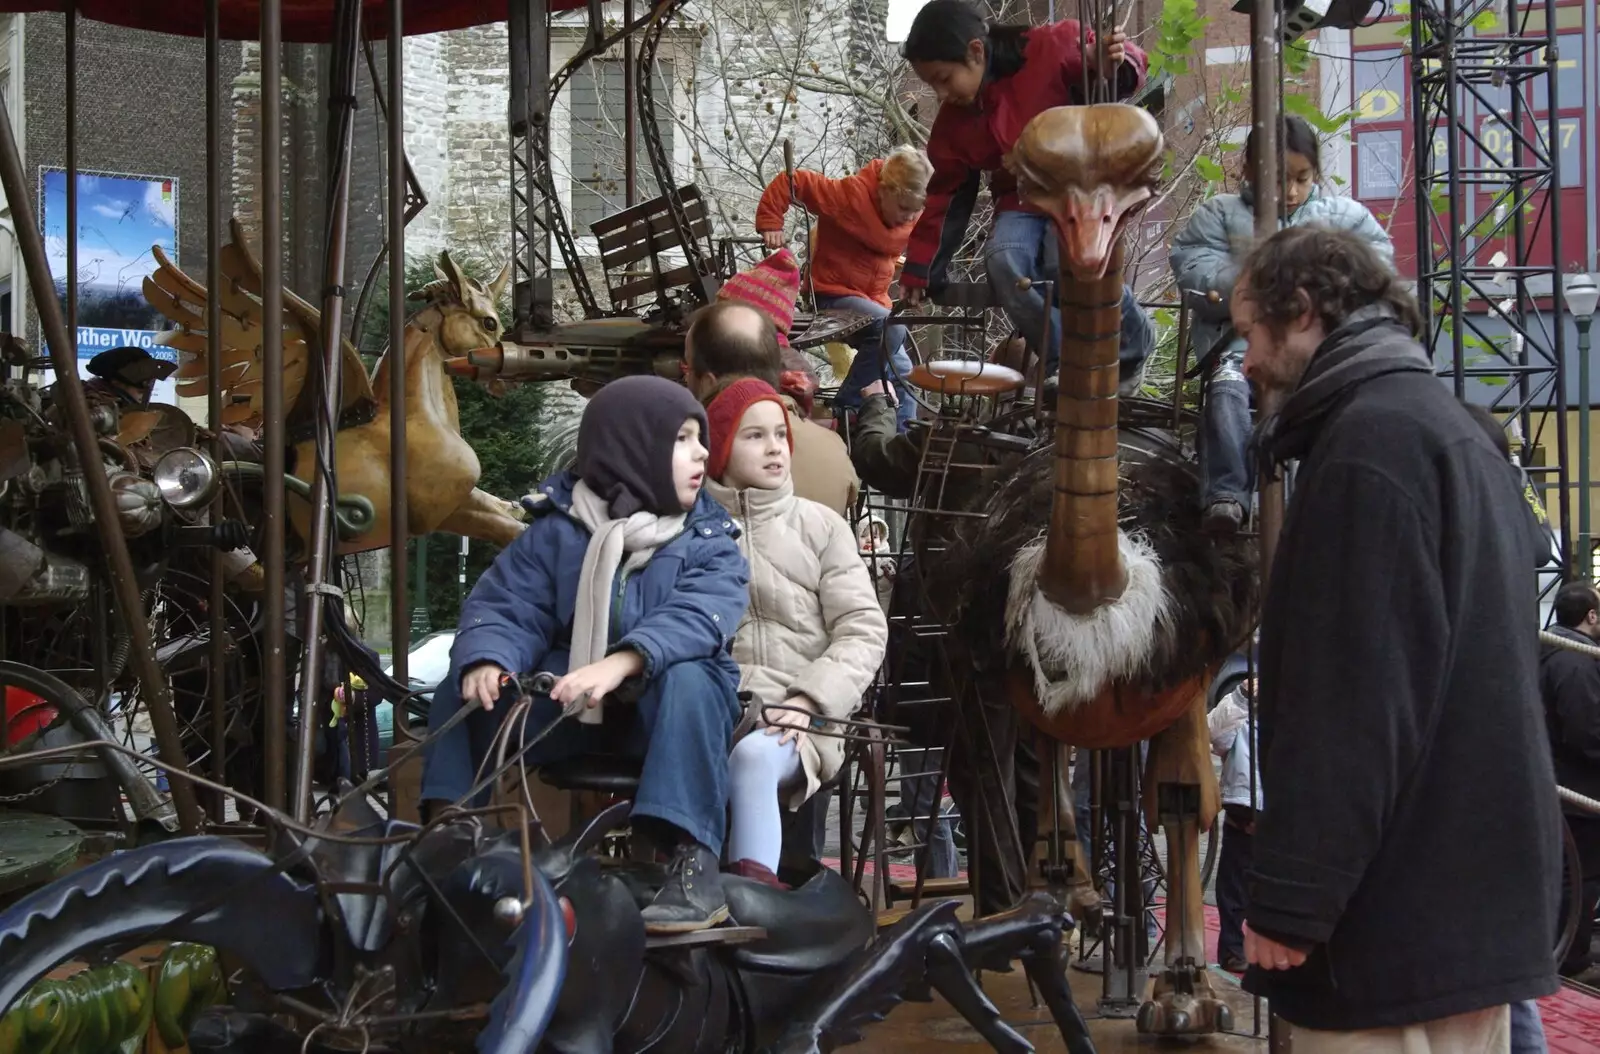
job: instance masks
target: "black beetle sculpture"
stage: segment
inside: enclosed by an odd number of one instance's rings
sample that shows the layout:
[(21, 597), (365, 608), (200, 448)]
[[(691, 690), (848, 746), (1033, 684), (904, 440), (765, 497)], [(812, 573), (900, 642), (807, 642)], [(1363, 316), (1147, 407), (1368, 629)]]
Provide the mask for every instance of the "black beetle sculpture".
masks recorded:
[(875, 937), (872, 917), (840, 875), (821, 867), (787, 892), (733, 876), (725, 879), (735, 930), (647, 940), (640, 910), (663, 877), (658, 865), (607, 860), (590, 851), (627, 817), (628, 804), (615, 805), (575, 835), (546, 849), (530, 850), (527, 830), (491, 831), (472, 812), (449, 812), (422, 828), (382, 819), (359, 799), (344, 806), (323, 831), (271, 856), (230, 839), (203, 835), (120, 852), (62, 878), (0, 912), (0, 1013), (59, 963), (168, 939), (215, 946), (235, 980), (230, 1000), (201, 1014), (189, 1033), (191, 1051), (272, 1054), (370, 1049), (576, 1054), (724, 1054), (731, 1051), (822, 1052), (859, 1040), (862, 1028), (904, 1000), (946, 997), (983, 1037), (1006, 1054), (1034, 1049), (1000, 1017), (973, 977), (974, 963), (1019, 958), (1073, 1054), (1092, 1054), (1093, 1046), (1067, 986), (1061, 944), (1073, 923), (1054, 898), (1035, 894), (1007, 914), (964, 925), (954, 902), (929, 903)]

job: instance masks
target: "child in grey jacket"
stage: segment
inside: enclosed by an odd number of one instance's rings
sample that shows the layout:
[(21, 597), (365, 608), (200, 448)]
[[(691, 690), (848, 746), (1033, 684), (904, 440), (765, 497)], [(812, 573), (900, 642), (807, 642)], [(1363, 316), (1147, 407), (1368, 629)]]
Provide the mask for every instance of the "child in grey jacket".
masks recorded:
[[(1247, 459), (1251, 433), (1250, 392), (1242, 372), (1244, 345), (1229, 323), (1229, 302), (1242, 260), (1254, 243), (1254, 196), (1248, 183), (1236, 194), (1220, 194), (1201, 204), (1173, 243), (1169, 256), (1180, 292), (1195, 294), (1195, 316), (1191, 329), (1195, 361), (1220, 356), (1211, 369), (1205, 392), (1201, 442), (1204, 524), (1208, 531), (1231, 534), (1242, 526), (1251, 503), (1252, 473)], [(1393, 248), (1388, 234), (1365, 207), (1353, 198), (1323, 194), (1319, 187), (1321, 176), (1319, 144), (1314, 130), (1302, 118), (1287, 117), (1284, 138), (1285, 213), (1279, 227), (1315, 225), (1352, 232), (1369, 241), (1387, 263), (1393, 265)], [(1254, 135), (1246, 143), (1246, 165), (1253, 159)]]

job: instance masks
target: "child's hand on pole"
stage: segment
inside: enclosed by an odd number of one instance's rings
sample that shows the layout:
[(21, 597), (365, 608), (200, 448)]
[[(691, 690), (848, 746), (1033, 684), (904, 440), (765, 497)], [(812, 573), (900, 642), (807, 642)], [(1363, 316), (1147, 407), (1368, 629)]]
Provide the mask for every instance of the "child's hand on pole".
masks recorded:
[(798, 750), (804, 743), (813, 717), (817, 711), (816, 704), (806, 696), (798, 695), (784, 699), (783, 708), (771, 707), (762, 709), (766, 724), (765, 735), (780, 735), (780, 744), (793, 742)]
[(786, 237), (782, 230), (760, 232), (764, 247), (770, 252), (775, 252), (783, 248), (786, 244)]
[(464, 703), (478, 702), (485, 711), (492, 711), (502, 692), (502, 682), (507, 675), (505, 670), (493, 663), (482, 663), (469, 669), (463, 674), (461, 684), (461, 695)]
[(639, 653), (630, 649), (624, 649), (573, 671), (559, 679), (551, 690), (550, 697), (565, 708), (580, 700), (589, 708), (597, 706), (625, 680), (643, 672), (644, 665), (643, 658)]

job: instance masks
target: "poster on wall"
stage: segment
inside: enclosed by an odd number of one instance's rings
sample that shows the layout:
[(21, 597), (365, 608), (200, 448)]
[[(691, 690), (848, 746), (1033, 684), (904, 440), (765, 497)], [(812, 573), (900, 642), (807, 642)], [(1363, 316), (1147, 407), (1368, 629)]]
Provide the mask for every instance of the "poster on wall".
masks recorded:
[[(155, 344), (155, 336), (172, 325), (143, 298), (142, 280), (157, 268), (151, 247), (158, 244), (170, 259), (178, 263), (176, 231), (178, 180), (170, 177), (79, 171), (77, 175), (78, 200), (77, 261), (78, 287), (77, 352), (80, 377), (88, 378), (87, 363), (98, 353), (125, 344), (145, 348), (156, 357), (177, 363), (177, 350)], [(66, 174), (63, 169), (40, 167), (41, 222), (48, 262), (58, 296), (65, 306), (67, 245)], [(156, 401), (176, 404), (176, 380), (169, 378), (157, 383), (152, 398)]]

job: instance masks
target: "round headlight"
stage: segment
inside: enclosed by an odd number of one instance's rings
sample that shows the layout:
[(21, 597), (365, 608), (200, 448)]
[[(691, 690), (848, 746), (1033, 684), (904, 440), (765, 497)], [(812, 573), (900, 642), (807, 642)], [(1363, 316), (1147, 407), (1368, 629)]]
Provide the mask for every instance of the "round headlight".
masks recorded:
[(207, 453), (192, 447), (180, 447), (169, 451), (157, 460), (151, 474), (164, 500), (174, 508), (182, 510), (195, 508), (207, 504), (215, 496), (220, 480), (217, 465)]

